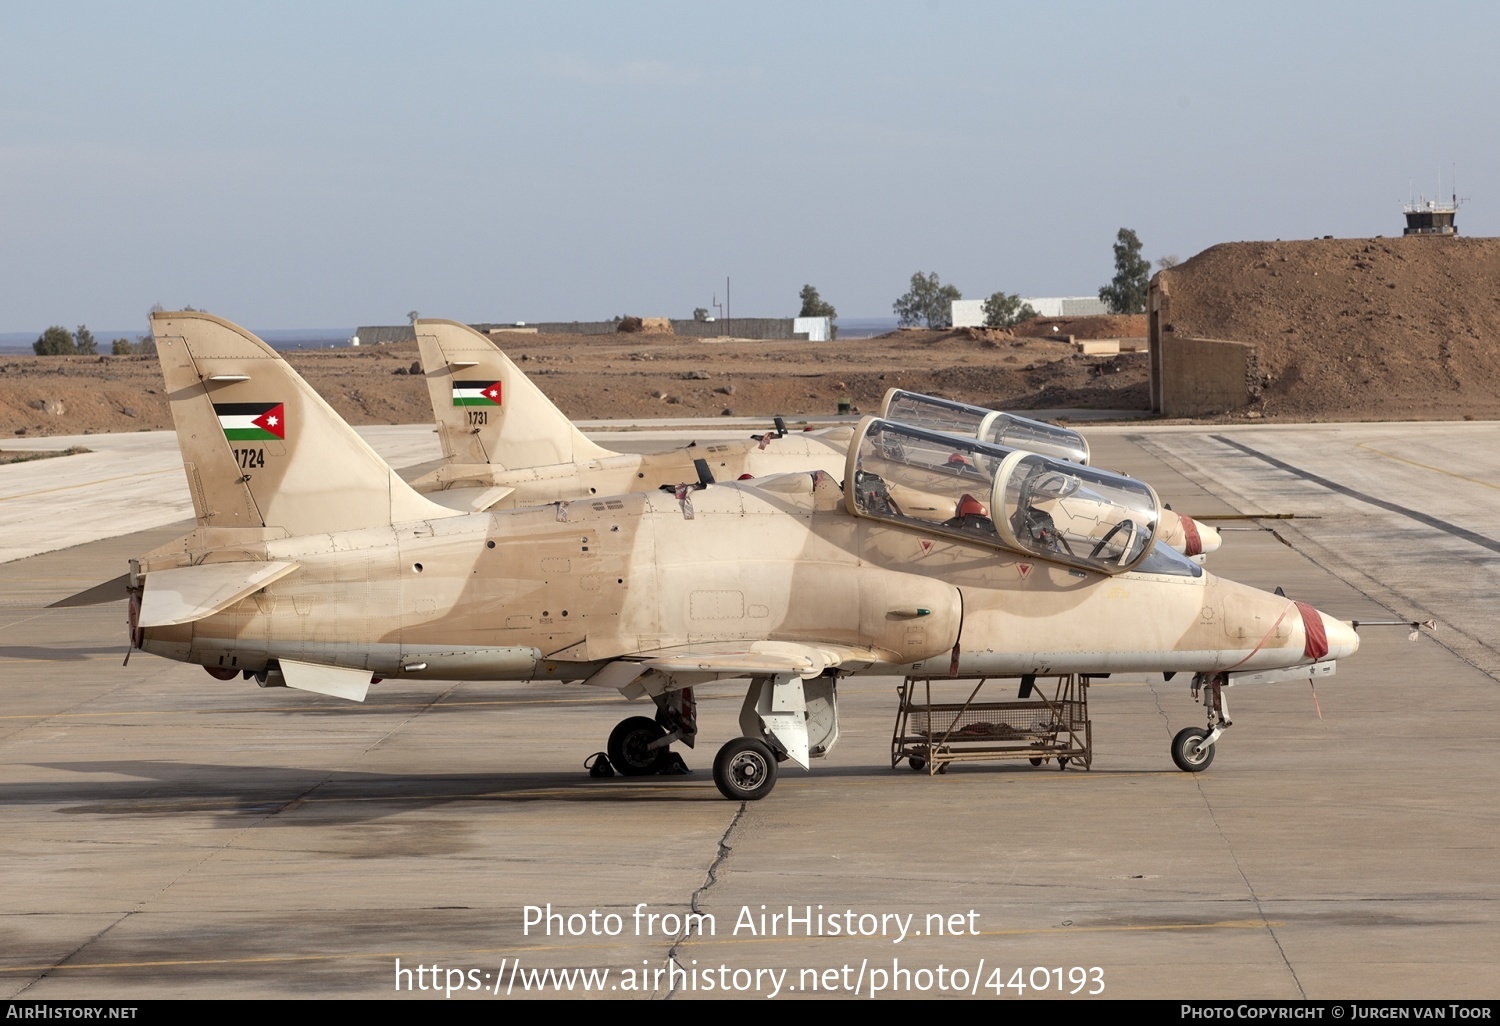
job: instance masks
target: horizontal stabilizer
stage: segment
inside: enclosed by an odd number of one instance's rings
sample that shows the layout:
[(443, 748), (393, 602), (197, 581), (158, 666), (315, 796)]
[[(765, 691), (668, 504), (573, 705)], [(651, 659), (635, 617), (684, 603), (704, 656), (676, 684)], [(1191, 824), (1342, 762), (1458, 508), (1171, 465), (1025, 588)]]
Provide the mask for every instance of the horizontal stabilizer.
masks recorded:
[(357, 702), (364, 702), (371, 680), (371, 671), (294, 661), (282, 659), (278, 662), (287, 687)]
[(208, 617), (298, 569), (300, 564), (282, 561), (234, 561), (151, 571), (146, 577), (138, 626), (144, 628), (186, 623)]
[(52, 603), (46, 608), (69, 608), (104, 604), (127, 599), (128, 573)]

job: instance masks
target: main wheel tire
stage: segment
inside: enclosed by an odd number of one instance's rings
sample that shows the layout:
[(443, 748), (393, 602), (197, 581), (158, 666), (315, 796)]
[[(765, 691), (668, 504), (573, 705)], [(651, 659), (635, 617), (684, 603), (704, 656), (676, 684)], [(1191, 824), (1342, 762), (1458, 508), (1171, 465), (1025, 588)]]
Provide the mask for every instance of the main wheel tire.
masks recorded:
[(1186, 772), (1200, 772), (1208, 767), (1213, 761), (1215, 750), (1213, 745), (1201, 746), (1201, 741), (1208, 736), (1208, 731), (1201, 728), (1189, 727), (1180, 731), (1174, 736), (1171, 746), (1172, 759), (1178, 768)]
[(777, 761), (770, 747), (756, 738), (740, 737), (731, 740), (721, 747), (715, 759), (713, 771), (716, 785), (723, 795), (731, 800), (752, 801), (765, 797), (774, 787), (778, 773)]
[(607, 743), (608, 758), (615, 770), (625, 776), (637, 776), (657, 774), (664, 767), (671, 753), (669, 746), (664, 745), (654, 749), (647, 746), (666, 735), (666, 730), (652, 719), (645, 717), (631, 717), (622, 721), (612, 730)]

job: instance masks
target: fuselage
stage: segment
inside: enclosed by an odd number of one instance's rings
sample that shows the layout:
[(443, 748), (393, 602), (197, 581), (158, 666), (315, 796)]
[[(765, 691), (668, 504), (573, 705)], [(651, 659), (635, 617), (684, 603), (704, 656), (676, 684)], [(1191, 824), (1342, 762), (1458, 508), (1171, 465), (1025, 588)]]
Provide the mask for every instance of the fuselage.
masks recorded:
[(774, 474), (820, 470), (842, 476), (851, 431), (846, 429), (773, 435), (762, 443), (755, 440), (714, 442), (648, 454), (613, 453), (572, 462), (508, 469), (490, 464), (445, 463), (427, 475), (412, 482), (414, 488), (438, 502), (444, 501), (444, 493), (455, 489), (482, 489), (497, 486), (512, 489), (489, 508), (508, 509), (597, 495), (614, 495), (700, 481), (696, 461), (702, 460), (715, 481), (734, 481), (745, 475), (755, 478)]
[[(791, 476), (670, 493), (642, 492), (328, 534), (269, 540), (214, 539), (214, 549), (159, 551), (141, 562), (149, 592), (151, 571), (195, 562), (290, 560), (299, 569), (234, 605), (191, 623), (145, 629), (142, 648), (165, 656), (225, 669), (259, 671), (275, 660), (290, 659), (369, 670), (375, 675), (446, 679), (582, 679), (609, 661), (703, 645), (765, 640), (834, 645), (869, 654), (844, 665), (853, 672), (1068, 673), (1253, 670), (1310, 663), (1302, 614), (1288, 599), (1222, 580), (1175, 556), (1113, 578), (851, 515), (836, 483), (825, 476)], [(1358, 641), (1348, 625), (1323, 616), (1330, 660), (1353, 653)]]

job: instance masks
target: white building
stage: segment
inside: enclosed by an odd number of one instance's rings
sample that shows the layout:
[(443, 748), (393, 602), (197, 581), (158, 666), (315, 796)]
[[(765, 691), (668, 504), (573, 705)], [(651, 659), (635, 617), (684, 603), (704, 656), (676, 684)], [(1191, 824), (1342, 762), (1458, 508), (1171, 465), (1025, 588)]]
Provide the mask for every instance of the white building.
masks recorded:
[(831, 328), (831, 317), (798, 317), (793, 320), (793, 335), (799, 337), (805, 334), (808, 341), (817, 342), (830, 340)]
[[(1096, 297), (1022, 297), (1021, 302), (1029, 305), (1042, 317), (1065, 318), (1102, 315), (1110, 313), (1106, 304)], [(952, 323), (954, 327), (980, 327), (984, 325), (983, 300), (959, 300), (952, 303)]]

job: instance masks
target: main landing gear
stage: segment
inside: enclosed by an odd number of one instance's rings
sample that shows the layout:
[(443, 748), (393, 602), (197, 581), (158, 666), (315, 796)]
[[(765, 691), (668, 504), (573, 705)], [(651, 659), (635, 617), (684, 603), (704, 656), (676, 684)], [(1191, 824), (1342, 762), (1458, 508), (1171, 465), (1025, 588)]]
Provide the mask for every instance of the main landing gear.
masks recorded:
[(621, 721), (611, 732), (606, 747), (607, 758), (614, 771), (626, 776), (644, 776), (673, 772), (674, 764), (681, 767), (677, 772), (687, 772), (681, 760), (670, 748), (671, 743), (682, 740), (690, 749), (695, 746), (697, 732), (695, 699), (690, 687), (652, 697), (658, 706), (656, 717), (634, 716)]
[(764, 798), (775, 787), (779, 762), (792, 761), (806, 770), (811, 758), (825, 756), (837, 741), (836, 677), (831, 674), (805, 679), (795, 673), (753, 677), (741, 709), (739, 723), (744, 736), (732, 739), (721, 747), (714, 764), (715, 785), (727, 799), (747, 802)]
[(1227, 673), (1195, 674), (1192, 684), (1192, 695), (1196, 701), (1201, 695), (1207, 718), (1206, 728), (1188, 727), (1178, 732), (1171, 741), (1171, 754), (1174, 764), (1184, 772), (1202, 772), (1213, 762), (1216, 742), (1232, 723), (1228, 715), (1227, 702), (1222, 690), (1228, 685)]
[(626, 776), (640, 776), (658, 774), (666, 763), (671, 751), (665, 743), (651, 747), (666, 736), (667, 731), (653, 719), (641, 716), (624, 719), (611, 731), (606, 748), (607, 756), (615, 771)]
[[(794, 673), (753, 677), (738, 719), (743, 736), (732, 738), (720, 748), (714, 761), (713, 776), (720, 793), (732, 801), (760, 800), (774, 790), (780, 762), (791, 761), (806, 769), (810, 759), (825, 755), (837, 741), (836, 677), (830, 674), (806, 680)], [(606, 754), (612, 770), (626, 776), (642, 776), (670, 772), (674, 761), (681, 762), (669, 746), (679, 740), (693, 748), (697, 733), (696, 708), (691, 687), (652, 696), (658, 707), (656, 717), (634, 716), (621, 721), (609, 735)], [(597, 776), (610, 775), (590, 770)]]
[(774, 787), (778, 773), (778, 757), (766, 742), (750, 737), (740, 737), (731, 740), (721, 747), (714, 762), (714, 782), (724, 796), (732, 800), (751, 801), (765, 797)]

